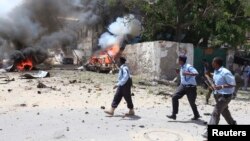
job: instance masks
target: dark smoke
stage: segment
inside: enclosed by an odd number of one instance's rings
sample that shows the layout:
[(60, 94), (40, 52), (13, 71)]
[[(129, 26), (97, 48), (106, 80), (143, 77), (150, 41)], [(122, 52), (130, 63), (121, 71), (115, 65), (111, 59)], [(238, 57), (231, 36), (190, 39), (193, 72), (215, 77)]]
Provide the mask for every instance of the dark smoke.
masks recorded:
[(25, 59), (28, 58), (32, 58), (33, 62), (33, 63), (38, 64), (42, 63), (48, 56), (46, 51), (42, 50), (38, 48), (33, 48), (29, 47), (27, 48), (23, 49), (25, 50), (19, 50), (21, 51), (17, 50), (15, 51), (11, 54), (10, 59), (15, 61), (16, 62), (20, 62), (20, 61)]
[[(78, 36), (77, 34), (78, 30), (84, 26), (91, 26), (95, 25), (99, 23), (101, 19), (100, 14), (100, 1), (96, 0), (24, 0), (23, 4), (14, 9), (10, 14), (9, 12), (8, 18), (0, 18), (0, 58), (6, 58), (6, 56), (15, 61), (16, 60), (22, 59), (28, 56), (32, 56), (36, 63), (42, 63), (47, 57), (46, 53), (48, 48), (74, 46), (78, 40)], [(101, 0), (102, 2), (105, 0)]]

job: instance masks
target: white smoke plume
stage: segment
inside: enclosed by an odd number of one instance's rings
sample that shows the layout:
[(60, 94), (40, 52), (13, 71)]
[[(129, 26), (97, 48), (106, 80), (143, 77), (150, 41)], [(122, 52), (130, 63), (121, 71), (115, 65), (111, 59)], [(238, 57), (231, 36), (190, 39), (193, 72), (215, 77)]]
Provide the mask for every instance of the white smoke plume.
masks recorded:
[(121, 18), (122, 17), (117, 18), (116, 21), (109, 25), (108, 30), (110, 32), (106, 32), (102, 34), (99, 40), (99, 46), (102, 46), (100, 47), (105, 48), (111, 45), (116, 43), (121, 44), (125, 40), (127, 40), (128, 36), (133, 38), (140, 35), (142, 31), (142, 27), (141, 22), (137, 19), (136, 19), (134, 15), (130, 14)]
[(109, 46), (114, 44), (118, 44), (119, 42), (118, 41), (118, 37), (115, 36), (110, 34), (111, 33), (106, 32), (102, 34), (99, 40), (99, 45), (103, 48), (105, 48)]

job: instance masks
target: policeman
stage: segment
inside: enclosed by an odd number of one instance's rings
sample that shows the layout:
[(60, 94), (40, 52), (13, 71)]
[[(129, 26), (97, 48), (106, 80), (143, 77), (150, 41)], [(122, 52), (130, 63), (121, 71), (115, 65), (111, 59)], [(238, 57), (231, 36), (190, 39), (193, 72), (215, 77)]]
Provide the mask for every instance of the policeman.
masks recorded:
[(190, 64), (186, 63), (187, 57), (185, 56), (179, 56), (179, 65), (181, 66), (180, 71), (180, 73), (181, 83), (177, 89), (176, 93), (173, 95), (172, 100), (172, 106), (173, 110), (171, 115), (167, 115), (168, 118), (176, 120), (176, 115), (178, 112), (179, 102), (178, 102), (180, 98), (181, 98), (185, 95), (187, 95), (188, 100), (193, 112), (194, 116), (192, 119), (192, 120), (196, 120), (201, 117), (200, 116), (199, 111), (198, 113), (197, 107), (195, 103), (197, 95), (196, 89), (197, 91), (196, 84), (197, 86), (196, 80), (195, 78), (198, 74), (197, 70), (192, 66)]
[[(213, 60), (212, 65), (215, 70), (214, 69), (213, 81), (214, 79), (214, 84), (213, 88), (215, 91), (213, 92), (216, 103), (209, 122), (208, 125), (218, 125), (220, 118), (221, 113), (223, 117), (224, 117), (228, 124), (232, 125), (236, 125), (236, 121), (232, 118), (231, 114), (228, 108), (228, 104), (229, 104), (232, 98), (234, 92), (235, 82), (235, 78), (230, 71), (222, 66), (223, 64), (223, 60), (219, 57), (215, 57)], [(202, 135), (202, 136), (207, 137), (207, 130), (205, 130), (205, 131)]]
[(111, 105), (111, 109), (109, 111), (105, 111), (105, 113), (110, 115), (113, 116), (114, 114), (115, 109), (117, 108), (122, 98), (124, 97), (124, 98), (127, 103), (127, 107), (129, 108), (129, 112), (125, 114), (129, 116), (135, 115), (133, 107), (134, 108), (131, 96), (131, 92), (132, 80), (129, 69), (125, 64), (126, 60), (124, 57), (120, 57), (119, 67), (120, 66), (118, 77), (118, 82), (114, 87), (115, 90), (117, 87), (116, 93), (114, 97), (113, 101)]

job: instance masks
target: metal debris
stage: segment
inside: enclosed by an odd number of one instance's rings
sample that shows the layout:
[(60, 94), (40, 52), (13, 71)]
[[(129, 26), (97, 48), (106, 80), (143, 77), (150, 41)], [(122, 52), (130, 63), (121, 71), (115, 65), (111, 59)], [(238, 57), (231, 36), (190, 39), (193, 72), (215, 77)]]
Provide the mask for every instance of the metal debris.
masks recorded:
[(26, 79), (30, 79), (41, 78), (50, 77), (50, 73), (46, 71), (40, 71), (34, 74), (35, 73), (27, 73), (20, 76), (21, 78)]

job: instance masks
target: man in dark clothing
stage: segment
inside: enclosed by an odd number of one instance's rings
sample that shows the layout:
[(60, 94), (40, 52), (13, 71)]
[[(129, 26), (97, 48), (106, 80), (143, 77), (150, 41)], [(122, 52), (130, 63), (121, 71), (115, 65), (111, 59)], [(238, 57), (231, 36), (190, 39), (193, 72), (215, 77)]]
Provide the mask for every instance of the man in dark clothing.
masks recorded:
[(125, 100), (127, 103), (127, 107), (129, 108), (129, 112), (125, 114), (129, 116), (136, 114), (134, 112), (134, 108), (132, 100), (131, 93), (132, 79), (128, 68), (125, 64), (126, 60), (123, 56), (122, 58), (121, 56), (119, 64), (120, 67), (118, 77), (118, 82), (114, 87), (115, 90), (117, 87), (116, 93), (114, 97), (113, 101), (111, 105), (111, 109), (109, 111), (105, 111), (105, 113), (106, 113), (113, 116), (114, 114), (115, 109), (117, 108), (119, 104), (122, 99), (123, 96)]
[(185, 95), (187, 95), (188, 100), (193, 111), (194, 117), (193, 116), (192, 120), (197, 120), (200, 116), (196, 106), (195, 101), (197, 96), (196, 87), (197, 83), (195, 78), (198, 74), (197, 70), (192, 66), (191, 65), (186, 63), (187, 57), (185, 56), (179, 56), (179, 64), (181, 67), (180, 71), (181, 83), (177, 89), (176, 93), (173, 95), (172, 99), (172, 103), (173, 109), (172, 114), (167, 116), (168, 118), (176, 120), (176, 115), (178, 112), (179, 102), (178, 102), (180, 98), (181, 98)]

